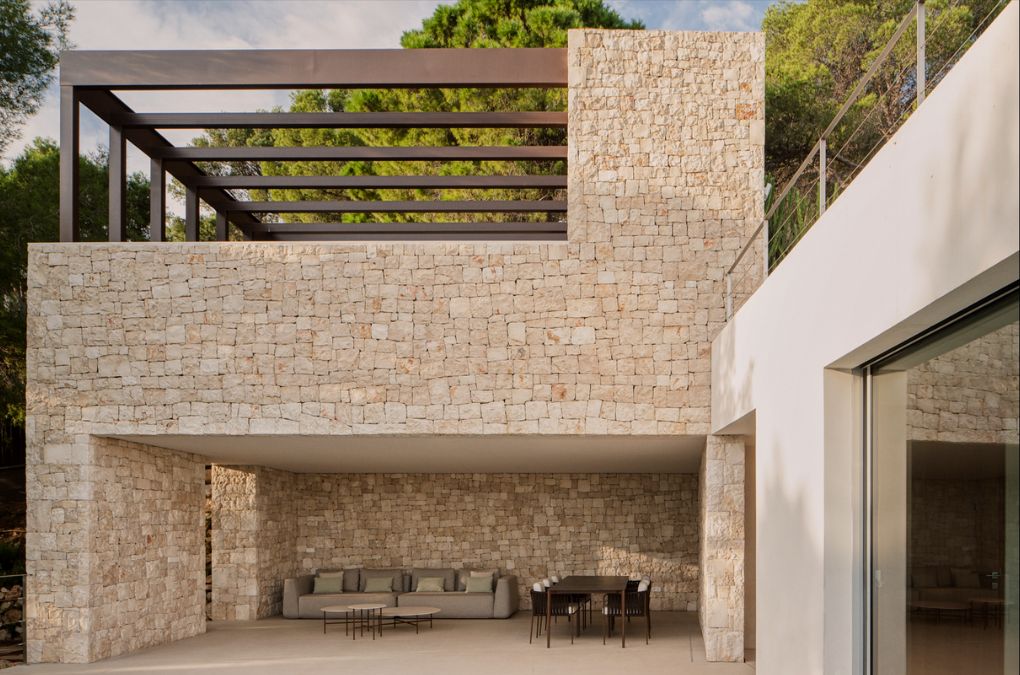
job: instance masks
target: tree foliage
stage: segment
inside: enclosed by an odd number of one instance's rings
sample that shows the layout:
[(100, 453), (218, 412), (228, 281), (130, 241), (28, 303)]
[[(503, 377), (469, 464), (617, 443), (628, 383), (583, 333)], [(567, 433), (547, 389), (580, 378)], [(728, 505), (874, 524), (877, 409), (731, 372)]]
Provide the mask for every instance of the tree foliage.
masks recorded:
[(18, 136), (23, 122), (38, 110), (58, 60), (60, 50), (66, 47), (67, 29), (74, 11), (65, 0), (57, 0), (42, 6), (37, 15), (33, 14), (28, 0), (0, 0), (0, 154)]
[[(599, 0), (460, 0), (452, 5), (440, 5), (419, 29), (404, 32), (400, 44), (405, 48), (565, 47), (568, 29), (582, 27), (633, 29), (642, 28), (641, 22), (625, 20)], [(563, 89), (457, 89), (316, 90), (295, 92), (290, 108), (293, 112), (451, 111), (563, 111), (567, 105)], [(566, 135), (563, 129), (279, 129), (268, 131), (214, 131), (196, 140), (196, 145), (355, 146), (548, 145), (565, 143)], [(258, 173), (269, 175), (380, 175), (563, 174), (564, 162), (452, 162), (278, 162), (240, 163), (207, 167), (213, 172)], [(389, 190), (277, 190), (252, 194), (253, 198), (287, 200), (347, 199), (360, 200), (518, 198), (535, 199), (555, 197), (555, 190), (506, 191), (494, 190)], [(434, 214), (345, 214), (342, 220), (434, 220)], [(328, 214), (282, 214), (283, 219), (337, 221), (339, 216)], [(445, 220), (478, 217), (443, 214)], [(513, 215), (496, 215), (492, 219), (521, 218)]]

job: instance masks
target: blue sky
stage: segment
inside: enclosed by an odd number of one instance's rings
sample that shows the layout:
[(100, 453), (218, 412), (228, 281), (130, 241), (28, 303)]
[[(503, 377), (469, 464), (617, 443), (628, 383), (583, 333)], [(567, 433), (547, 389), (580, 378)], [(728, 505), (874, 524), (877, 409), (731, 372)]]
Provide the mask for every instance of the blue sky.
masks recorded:
[[(77, 49), (376, 48), (398, 48), (401, 32), (416, 27), (441, 4), (439, 0), (71, 0), (77, 10), (70, 37)], [(770, 0), (606, 0), (625, 18), (642, 20), (649, 29), (686, 30), (757, 30)], [(232, 92), (228, 99), (209, 92), (143, 93), (124, 93), (123, 98), (137, 110), (187, 111), (254, 110), (287, 104), (288, 92)], [(23, 128), (21, 138), (6, 149), (4, 161), (15, 157), (35, 136), (57, 137), (59, 122), (55, 81), (43, 107)], [(81, 147), (86, 153), (106, 142), (107, 128), (89, 113), (83, 111)], [(149, 164), (139, 152), (129, 153), (129, 169), (146, 170)], [(186, 142), (193, 132), (166, 133), (176, 143)]]

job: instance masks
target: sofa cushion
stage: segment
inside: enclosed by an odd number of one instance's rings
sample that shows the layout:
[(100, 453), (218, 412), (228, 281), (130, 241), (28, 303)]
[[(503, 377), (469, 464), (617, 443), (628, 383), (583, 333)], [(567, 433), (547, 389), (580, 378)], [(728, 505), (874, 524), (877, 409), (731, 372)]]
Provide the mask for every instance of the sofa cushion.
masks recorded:
[(469, 577), (466, 581), (466, 587), (465, 592), (471, 593), (476, 592), (492, 592), (493, 588), (492, 578), (486, 574), (485, 576)]
[(418, 578), (418, 582), (414, 589), (415, 592), (444, 592), (444, 579), (441, 577), (429, 577), (423, 576)]
[(316, 594), (330, 593), (334, 594), (342, 592), (342, 574), (337, 576), (330, 576), (324, 575), (316, 576), (314, 580), (313, 593)]
[(352, 569), (320, 569), (316, 571), (316, 576), (342, 576), (343, 580), (343, 592), (359, 592), (359, 569), (354, 568)]
[(366, 588), (366, 581), (370, 578), (388, 577), (392, 579), (392, 583), (391, 588), (397, 592), (404, 590), (403, 579), (403, 571), (399, 569), (362, 569), (360, 575), (359, 586), (359, 590), (364, 592)]
[(466, 591), (466, 580), (471, 577), (483, 575), (488, 576), (491, 578), (494, 585), (499, 576), (498, 570), (482, 570), (462, 569), (457, 571), (457, 591)]
[(299, 617), (309, 619), (322, 619), (322, 607), (333, 605), (347, 605), (363, 603), (379, 603), (388, 606), (396, 606), (397, 598), (397, 593), (339, 593), (335, 594), (308, 594), (298, 597), (298, 603)]
[(939, 588), (949, 588), (953, 586), (953, 582), (951, 572), (949, 566), (945, 565), (936, 566), (937, 584)]
[(398, 606), (433, 606), (441, 610), (436, 618), (493, 618), (494, 593), (419, 593), (413, 592), (399, 595), (397, 599)]
[(393, 579), (390, 577), (377, 576), (366, 579), (365, 588), (365, 593), (384, 592), (389, 592), (400, 589), (393, 589)]
[(454, 568), (413, 568), (411, 572), (411, 580), (410, 589), (417, 589), (419, 580), (424, 577), (441, 577), (443, 580), (443, 591), (452, 591), (456, 589), (455, 582), (456, 580)]

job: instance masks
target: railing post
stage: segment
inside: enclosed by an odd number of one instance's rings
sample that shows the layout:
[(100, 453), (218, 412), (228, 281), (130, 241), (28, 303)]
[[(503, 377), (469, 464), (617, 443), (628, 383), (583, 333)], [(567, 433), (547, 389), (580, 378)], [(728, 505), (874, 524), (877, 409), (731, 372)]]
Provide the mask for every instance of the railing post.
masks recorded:
[(732, 286), (732, 275), (728, 273), (726, 275), (726, 287), (725, 308), (727, 321), (732, 317), (733, 309)]
[(819, 140), (819, 217), (823, 214), (826, 208), (826, 173), (827, 169), (826, 164), (827, 159), (826, 156), (827, 142), (824, 137)]
[(78, 241), (80, 237), (79, 226), (79, 99), (76, 87), (68, 85), (60, 85), (60, 144), (59, 167), (59, 238), (61, 242), (71, 242)]
[(916, 10), (916, 47), (917, 51), (916, 62), (916, 98), (918, 107), (923, 102), (926, 94), (926, 17), (925, 4), (924, 0), (917, 0)]

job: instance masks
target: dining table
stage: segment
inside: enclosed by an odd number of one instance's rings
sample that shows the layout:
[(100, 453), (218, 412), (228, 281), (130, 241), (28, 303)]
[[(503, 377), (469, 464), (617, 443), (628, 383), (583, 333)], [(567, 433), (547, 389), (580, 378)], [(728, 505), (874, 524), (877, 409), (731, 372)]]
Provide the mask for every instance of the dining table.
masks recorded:
[[(546, 627), (551, 626), (552, 610), (552, 595), (603, 594), (618, 593), (620, 597), (621, 617), (626, 617), (626, 591), (629, 578), (625, 576), (586, 576), (577, 575), (566, 577), (546, 588)], [(621, 625), (621, 647), (626, 648), (626, 620), (622, 620)], [(552, 631), (547, 628), (546, 632), (548, 649), (551, 645), (551, 635)]]

